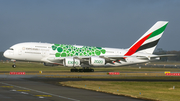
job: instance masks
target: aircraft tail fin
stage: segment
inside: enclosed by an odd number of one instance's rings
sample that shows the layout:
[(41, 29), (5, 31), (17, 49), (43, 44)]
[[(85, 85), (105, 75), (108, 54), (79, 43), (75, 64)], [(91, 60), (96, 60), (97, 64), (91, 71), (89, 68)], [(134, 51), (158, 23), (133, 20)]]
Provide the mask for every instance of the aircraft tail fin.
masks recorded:
[(128, 51), (125, 55), (126, 56), (130, 56), (137, 52), (142, 52), (152, 54), (156, 47), (158, 42), (160, 39), (168, 23), (168, 21), (158, 21), (141, 37), (130, 47)]

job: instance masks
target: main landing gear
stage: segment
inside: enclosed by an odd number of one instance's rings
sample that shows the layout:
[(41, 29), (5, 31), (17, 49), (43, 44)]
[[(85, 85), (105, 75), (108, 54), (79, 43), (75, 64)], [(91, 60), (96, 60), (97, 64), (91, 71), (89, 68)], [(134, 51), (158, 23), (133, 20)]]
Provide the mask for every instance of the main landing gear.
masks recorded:
[(82, 69), (78, 69), (74, 68), (69, 71), (73, 72), (94, 72), (94, 69), (90, 69), (89, 67), (83, 67)]

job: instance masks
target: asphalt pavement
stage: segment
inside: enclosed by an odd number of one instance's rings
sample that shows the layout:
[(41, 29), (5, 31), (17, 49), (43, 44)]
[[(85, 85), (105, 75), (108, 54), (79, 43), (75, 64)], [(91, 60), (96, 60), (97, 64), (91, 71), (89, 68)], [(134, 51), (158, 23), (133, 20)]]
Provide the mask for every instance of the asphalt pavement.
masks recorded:
[[(48, 78), (38, 77), (34, 75), (0, 75), (0, 101), (146, 101), (142, 99), (137, 99), (129, 97), (122, 96), (110, 94), (99, 92), (88, 90), (75, 88), (58, 85), (57, 85), (50, 83), (42, 82), (45, 80), (51, 81), (55, 81), (56, 80), (52, 78)], [(72, 80), (76, 80), (76, 78), (72, 79), (67, 79), (65, 78), (61, 79), (59, 78), (60, 81)]]

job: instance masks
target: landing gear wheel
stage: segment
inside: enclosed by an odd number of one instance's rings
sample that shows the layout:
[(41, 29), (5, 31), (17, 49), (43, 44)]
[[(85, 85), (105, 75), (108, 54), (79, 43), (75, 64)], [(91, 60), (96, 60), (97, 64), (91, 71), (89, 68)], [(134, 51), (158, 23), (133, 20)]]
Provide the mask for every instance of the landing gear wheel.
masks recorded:
[(84, 72), (84, 70), (83, 69), (79, 69), (79, 72)]
[(79, 72), (79, 69), (75, 69), (75, 72)]
[(94, 72), (94, 69), (90, 69), (90, 72)]
[(12, 65), (13, 68), (17, 68), (16, 67), (15, 63), (14, 65)]
[(74, 72), (74, 69), (69, 70), (72, 72)]
[(78, 72), (80, 70), (76, 69), (72, 69), (69, 71), (74, 72)]
[(71, 72), (94, 72), (94, 69), (90, 69), (88, 66), (87, 68), (83, 67), (82, 69), (79, 69), (73, 68), (69, 71)]
[(79, 72), (94, 72), (94, 69), (90, 69), (88, 66), (87, 68), (83, 67), (83, 69), (79, 69)]

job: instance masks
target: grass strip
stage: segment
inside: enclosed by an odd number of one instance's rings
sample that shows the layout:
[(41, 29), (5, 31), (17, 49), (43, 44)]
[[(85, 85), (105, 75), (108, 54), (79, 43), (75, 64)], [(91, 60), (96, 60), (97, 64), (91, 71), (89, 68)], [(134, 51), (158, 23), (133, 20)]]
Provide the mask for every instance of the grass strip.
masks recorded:
[[(131, 96), (129, 97), (138, 98), (149, 99), (164, 101), (178, 101), (180, 98), (180, 82), (142, 82), (124, 81), (68, 81), (66, 82), (59, 82), (61, 85), (73, 87), (80, 88), (97, 91), (103, 92), (110, 93), (118, 95)], [(173, 90), (173, 85), (176, 88), (174, 89)]]
[[(16, 66), (17, 66), (16, 68), (12, 68), (12, 64), (14, 63), (8, 62), (10, 63), (4, 62), (5, 63), (1, 62), (0, 62), (0, 71), (25, 71), (23, 72), (30, 71), (37, 71), (35, 72), (42, 71), (49, 71), (53, 72), (54, 71), (59, 72), (57, 71), (61, 72), (60, 71), (66, 72), (70, 72), (70, 69), (72, 68), (61, 66), (45, 66), (41, 63), (37, 63), (33, 62), (32, 63), (24, 62), (16, 62)], [(120, 73), (125, 72), (129, 72), (133, 73), (138, 72), (163, 72), (167, 71), (176, 72), (180, 72), (180, 68), (164, 68), (148, 67), (141, 67), (141, 69), (138, 68), (140, 67), (121, 66), (123, 67), (110, 67), (106, 68), (104, 67), (92, 68), (96, 71), (94, 72), (122, 72)]]

